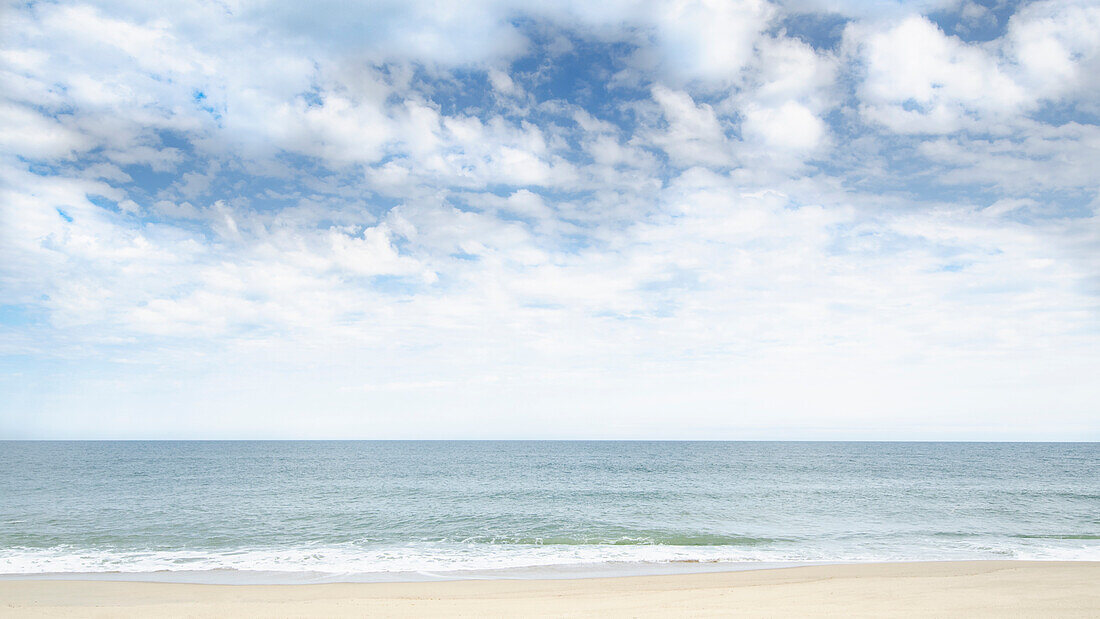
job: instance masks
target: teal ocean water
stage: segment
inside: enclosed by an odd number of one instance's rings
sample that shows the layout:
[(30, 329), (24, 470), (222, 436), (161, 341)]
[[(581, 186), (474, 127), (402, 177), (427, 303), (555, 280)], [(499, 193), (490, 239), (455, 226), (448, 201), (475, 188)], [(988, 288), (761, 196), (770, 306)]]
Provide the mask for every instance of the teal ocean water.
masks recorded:
[(0, 442), (0, 574), (115, 574), (207, 580), (353, 580), (602, 573), (662, 569), (720, 569), (813, 562), (955, 559), (1100, 559), (1100, 444), (680, 442), (325, 442)]

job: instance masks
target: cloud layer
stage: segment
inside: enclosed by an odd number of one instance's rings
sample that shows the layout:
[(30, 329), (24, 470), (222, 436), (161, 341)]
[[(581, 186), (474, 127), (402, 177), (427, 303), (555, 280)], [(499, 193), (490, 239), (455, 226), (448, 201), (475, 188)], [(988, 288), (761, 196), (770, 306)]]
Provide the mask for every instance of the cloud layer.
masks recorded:
[(1100, 367), (1100, 124), (1100, 8), (1091, 2), (1036, 2), (1010, 7), (961, 2), (900, 4), (868, 13), (863, 3), (745, 2), (564, 2), (545, 9), (518, 2), (311, 4), (241, 2), (13, 4), (3, 10), (0, 93), (0, 432), (7, 436), (827, 438), (1100, 439), (1095, 376)]

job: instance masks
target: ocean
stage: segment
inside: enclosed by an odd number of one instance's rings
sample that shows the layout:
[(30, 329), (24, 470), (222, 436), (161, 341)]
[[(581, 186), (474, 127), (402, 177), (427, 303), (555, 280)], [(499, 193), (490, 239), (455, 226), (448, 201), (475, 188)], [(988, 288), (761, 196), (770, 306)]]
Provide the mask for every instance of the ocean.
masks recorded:
[(427, 441), (254, 441), (10, 442), (0, 442), (0, 571), (4, 578), (71, 577), (208, 582), (306, 582), (581, 576), (750, 568), (813, 563), (971, 559), (1100, 560), (1100, 443), (1058, 443)]

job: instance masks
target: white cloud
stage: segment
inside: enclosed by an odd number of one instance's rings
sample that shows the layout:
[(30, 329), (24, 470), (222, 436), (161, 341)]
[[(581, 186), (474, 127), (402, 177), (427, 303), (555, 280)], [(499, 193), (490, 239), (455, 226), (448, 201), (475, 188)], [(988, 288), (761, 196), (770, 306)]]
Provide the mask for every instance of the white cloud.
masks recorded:
[(505, 95), (511, 95), (518, 94), (519, 90), (511, 78), (504, 72), (497, 69), (490, 69), (488, 73), (489, 80), (493, 88), (499, 93)]
[(12, 153), (16, 152), (31, 158), (68, 158), (78, 152), (89, 150), (96, 144), (90, 137), (67, 125), (64, 121), (47, 118), (40, 114), (21, 106), (0, 103), (0, 147), (6, 152)]
[(1100, 8), (1091, 2), (1057, 1), (1028, 4), (1009, 20), (1006, 45), (1020, 69), (1021, 80), (1035, 96), (1056, 102), (1065, 97), (1082, 102), (1095, 110), (1095, 100), (1100, 88), (1100, 38), (1096, 35), (1100, 27)]
[[(1000, 39), (977, 45), (949, 35), (910, 8), (872, 18), (853, 4), (843, 50), (818, 50), (776, 27), (796, 3), (614, 2), (545, 5), (477, 2), (467, 7), (390, 3), (342, 7), (179, 5), (39, 5), (17, 9), (4, 48), (0, 157), (0, 303), (27, 308), (37, 320), (0, 329), (0, 351), (72, 362), (73, 379), (62, 387), (39, 375), (19, 386), (28, 408), (0, 408), (0, 432), (38, 432), (70, 416), (133, 414), (171, 400), (179, 415), (150, 416), (143, 432), (245, 431), (261, 417), (286, 436), (326, 427), (356, 435), (470, 434), (472, 414), (501, 435), (541, 436), (547, 417), (605, 436), (667, 436), (670, 409), (698, 436), (740, 436), (762, 427), (859, 429), (886, 411), (893, 427), (945, 438), (1003, 432), (1007, 418), (1028, 438), (1027, 410), (1054, 401), (1059, 438), (1095, 433), (1089, 371), (1096, 363), (1097, 162), (1100, 137), (1088, 114), (1095, 106), (1096, 8), (1089, 3), (1035, 3), (1019, 9)], [(595, 85), (542, 82), (557, 68), (555, 54), (573, 54), (593, 70)], [(112, 394), (104, 391), (92, 363), (114, 372)], [(183, 414), (191, 404), (220, 401), (209, 414)], [(531, 402), (522, 414), (500, 403)], [(33, 390), (57, 392), (50, 406)], [(531, 51), (537, 63), (511, 63)]]
[[(365, 229), (359, 234), (351, 235), (332, 230), (328, 238), (331, 249), (333, 263), (346, 272), (365, 276), (386, 275), (406, 275), (424, 271), (418, 262), (410, 258), (401, 256), (392, 244), (391, 231), (383, 224)], [(425, 277), (430, 281), (434, 278), (434, 274), (425, 273)]]
[(750, 62), (753, 54), (753, 45), (775, 13), (775, 7), (762, 0), (678, 0), (660, 4), (654, 19), (657, 29), (657, 38), (663, 52), (668, 71), (674, 75), (707, 80), (728, 84), (739, 82), (741, 69)]
[(1100, 82), (1092, 76), (1100, 65), (1100, 39), (1095, 35), (1100, 24), (1100, 9), (1090, 3), (1066, 2), (1040, 2), (1026, 6), (1010, 18), (1005, 37), (983, 44), (969, 44), (947, 35), (924, 16), (910, 16), (883, 30), (878, 24), (856, 24), (846, 29), (845, 39), (865, 63), (866, 75), (861, 88), (863, 112), (868, 118), (900, 133), (950, 133), (964, 128), (1004, 133), (1002, 125), (1047, 103), (1078, 102), (1090, 107)]
[(660, 107), (663, 116), (667, 123), (667, 129), (655, 131), (650, 139), (665, 151), (676, 165), (689, 166), (698, 163), (721, 166), (728, 165), (732, 158), (732, 149), (726, 138), (725, 132), (713, 108), (707, 104), (697, 105), (690, 95), (685, 92), (672, 90), (662, 86), (655, 86), (652, 91), (653, 97)]
[(858, 46), (866, 67), (866, 78), (861, 87), (863, 113), (870, 119), (900, 133), (949, 133), (963, 128), (972, 122), (971, 113), (979, 115), (979, 119), (995, 122), (1033, 104), (1028, 93), (1000, 68), (995, 56), (981, 48), (948, 36), (926, 18), (914, 16), (906, 19), (885, 31), (857, 25), (847, 30), (846, 37)]
[(746, 136), (761, 140), (768, 147), (796, 151), (812, 151), (820, 144), (825, 133), (825, 125), (816, 115), (803, 105), (789, 101), (776, 108), (766, 108), (750, 105), (745, 111), (743, 130)]
[(830, 91), (835, 82), (837, 70), (835, 59), (815, 52), (810, 46), (799, 41), (785, 38), (764, 38), (758, 44), (758, 55), (754, 62), (752, 78), (756, 86), (751, 90), (753, 99), (762, 104), (781, 104), (787, 101), (799, 101), (817, 110), (828, 106), (832, 97)]
[(1096, 191), (1097, 180), (1093, 170), (1100, 153), (1100, 127), (1070, 122), (1058, 127), (1029, 122), (1021, 123), (1024, 130), (1021, 134), (1009, 137), (985, 140), (971, 140), (955, 137), (925, 141), (919, 147), (919, 152), (934, 161), (946, 166), (939, 179), (942, 183), (953, 184), (983, 183), (995, 186), (1004, 191), (1026, 193), (1038, 190)]

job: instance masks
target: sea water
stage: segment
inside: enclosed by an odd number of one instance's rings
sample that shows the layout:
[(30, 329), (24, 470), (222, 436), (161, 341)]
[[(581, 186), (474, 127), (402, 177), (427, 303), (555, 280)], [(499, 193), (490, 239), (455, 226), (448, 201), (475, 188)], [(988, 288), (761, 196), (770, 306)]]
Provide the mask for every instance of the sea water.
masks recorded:
[(293, 582), (485, 577), (548, 577), (842, 562), (975, 559), (1100, 560), (1100, 443), (653, 442), (489, 441), (155, 442), (0, 442), (0, 573), (13, 577), (41, 575), (236, 582)]

